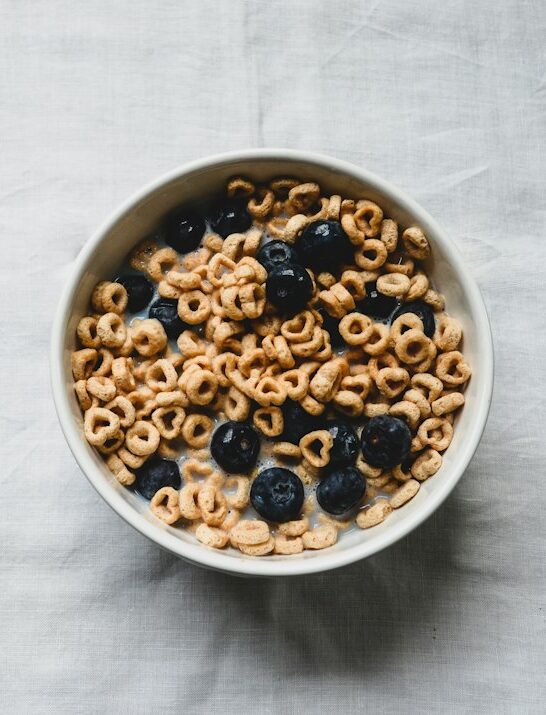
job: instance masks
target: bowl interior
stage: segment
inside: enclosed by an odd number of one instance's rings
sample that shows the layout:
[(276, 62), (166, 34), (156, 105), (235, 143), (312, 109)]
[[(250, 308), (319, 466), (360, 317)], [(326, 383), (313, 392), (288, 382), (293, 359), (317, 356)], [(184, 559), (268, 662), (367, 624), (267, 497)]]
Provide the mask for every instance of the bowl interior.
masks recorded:
[[(96, 488), (114, 509), (140, 531), (164, 547), (183, 557), (206, 566), (248, 574), (281, 575), (315, 571), (336, 567), (374, 553), (407, 533), (431, 513), (448, 494), (466, 467), (476, 447), (485, 423), (491, 392), (492, 360), (489, 327), (479, 292), (462, 265), (458, 252), (423, 209), (385, 182), (345, 163), (319, 157), (272, 156), (264, 152), (201, 162), (187, 170), (158, 181), (133, 199), (105, 225), (84, 249), (78, 260), (73, 278), (65, 293), (57, 318), (57, 333), (53, 341), (53, 385), (59, 416), (70, 446), (83, 470)], [(112, 278), (128, 252), (154, 229), (166, 212), (182, 203), (198, 201), (222, 191), (227, 178), (240, 173), (258, 182), (282, 175), (317, 181), (326, 192), (353, 198), (369, 198), (380, 204), (386, 214), (405, 226), (418, 223), (429, 237), (434, 251), (426, 269), (434, 284), (445, 296), (448, 311), (460, 320), (464, 329), (464, 352), (474, 371), (465, 394), (467, 403), (458, 418), (452, 444), (444, 455), (443, 466), (434, 477), (425, 482), (415, 498), (383, 523), (369, 531), (354, 530), (342, 536), (336, 545), (325, 551), (309, 552), (293, 557), (249, 558), (233, 550), (215, 551), (199, 544), (186, 530), (165, 526), (149, 514), (147, 503), (117, 483), (101, 459), (84, 439), (81, 414), (73, 390), (69, 356), (75, 348), (75, 332), (78, 321), (86, 313), (92, 289), (99, 280)]]

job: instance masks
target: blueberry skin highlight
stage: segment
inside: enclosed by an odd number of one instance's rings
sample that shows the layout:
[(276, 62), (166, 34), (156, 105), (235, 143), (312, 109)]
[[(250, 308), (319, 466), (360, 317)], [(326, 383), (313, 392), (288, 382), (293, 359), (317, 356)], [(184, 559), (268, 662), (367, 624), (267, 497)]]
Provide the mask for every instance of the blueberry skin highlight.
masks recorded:
[(333, 444), (330, 453), (329, 468), (338, 468), (351, 466), (355, 463), (359, 450), (359, 442), (356, 432), (351, 424), (343, 420), (334, 420), (327, 420), (324, 425), (324, 429), (328, 430), (333, 438)]
[(286, 263), (298, 263), (298, 257), (294, 248), (284, 241), (278, 240), (274, 240), (266, 243), (257, 253), (256, 258), (263, 266), (269, 272), (279, 265)]
[(383, 295), (377, 290), (375, 282), (365, 283), (366, 293), (365, 298), (356, 304), (356, 311), (360, 312), (374, 318), (381, 320), (387, 320), (399, 305), (399, 301), (395, 298)]
[(358, 504), (364, 495), (366, 488), (365, 482), (359, 470), (354, 467), (345, 467), (331, 472), (318, 484), (316, 491), (317, 501), (323, 510), (334, 515), (339, 515), (348, 511)]
[(389, 415), (382, 415), (371, 418), (364, 428), (361, 435), (361, 449), (365, 461), (374, 467), (391, 468), (401, 463), (407, 456), (410, 450), (412, 437), (410, 429), (403, 420)]
[(190, 327), (178, 317), (178, 301), (162, 298), (160, 298), (150, 306), (148, 313), (148, 317), (157, 319), (163, 326), (168, 337), (172, 339), (177, 339), (181, 332)]
[(246, 208), (245, 202), (238, 200), (227, 200), (216, 204), (213, 208), (210, 217), (210, 224), (214, 232), (224, 238), (233, 233), (239, 233), (244, 232), (250, 228), (252, 224), (252, 219)]
[(251, 470), (256, 464), (260, 449), (260, 439), (255, 429), (247, 423), (234, 421), (229, 421), (220, 425), (213, 434), (210, 448), (212, 456), (222, 469), (229, 473), (245, 473)]
[(266, 296), (268, 301), (274, 305), (281, 314), (291, 317), (303, 309), (311, 298), (313, 290), (313, 284), (309, 275), (305, 269), (297, 264), (283, 263), (269, 271), (266, 283)]
[(178, 465), (175, 461), (159, 458), (154, 456), (148, 459), (141, 468), (135, 471), (136, 478), (134, 484), (134, 489), (147, 499), (151, 499), (158, 490), (164, 487), (171, 487), (178, 490), (181, 486), (182, 482)]
[(281, 523), (297, 519), (300, 515), (304, 499), (304, 490), (302, 482), (294, 473), (287, 469), (274, 467), (262, 471), (253, 482), (250, 493), (251, 503), (258, 514), (269, 521)]
[(324, 221), (314, 221), (305, 227), (297, 243), (297, 250), (302, 264), (319, 272), (324, 271), (335, 272), (341, 265), (352, 263), (354, 249), (347, 235), (339, 222), (334, 220), (326, 220)]
[(166, 243), (178, 252), (182, 254), (190, 252), (196, 249), (199, 245), (204, 235), (206, 228), (205, 222), (202, 217), (193, 212), (180, 208), (170, 214), (164, 222), (163, 229)]
[(283, 432), (279, 439), (290, 442), (293, 444), (298, 444), (301, 438), (310, 432), (318, 430), (323, 428), (324, 421), (321, 417), (313, 416), (308, 413), (297, 403), (288, 399), (282, 406), (284, 425)]
[(154, 288), (151, 282), (143, 275), (126, 274), (118, 277), (114, 280), (123, 285), (127, 291), (128, 297), (128, 308), (129, 312), (136, 313), (144, 309), (149, 304), (153, 297), (154, 292)]

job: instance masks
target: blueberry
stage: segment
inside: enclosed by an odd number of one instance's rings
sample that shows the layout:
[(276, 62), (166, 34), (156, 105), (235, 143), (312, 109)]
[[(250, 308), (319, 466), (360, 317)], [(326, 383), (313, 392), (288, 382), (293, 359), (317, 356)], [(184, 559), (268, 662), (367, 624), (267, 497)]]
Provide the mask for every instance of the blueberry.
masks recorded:
[(163, 459), (156, 457), (152, 457), (139, 469), (135, 471), (136, 481), (135, 479), (134, 487), (139, 493), (147, 499), (151, 499), (158, 490), (164, 487), (171, 487), (175, 489), (179, 489), (181, 485), (181, 480), (180, 471), (177, 463), (172, 460)]
[(311, 415), (306, 411), (297, 403), (291, 400), (286, 400), (282, 407), (284, 423), (283, 432), (280, 439), (290, 442), (294, 444), (298, 444), (301, 438), (308, 433), (322, 428), (324, 423), (321, 418)]
[(353, 256), (353, 247), (347, 235), (339, 222), (332, 220), (325, 221), (314, 221), (305, 228), (300, 237), (297, 244), (297, 249), (302, 264), (317, 271), (325, 271), (334, 272), (343, 264), (351, 263)]
[(197, 248), (204, 235), (206, 228), (203, 218), (193, 212), (188, 211), (184, 209), (178, 209), (167, 216), (163, 227), (166, 243), (180, 253), (187, 253)]
[(352, 425), (342, 420), (334, 420), (325, 421), (324, 429), (328, 430), (333, 438), (333, 444), (330, 453), (329, 468), (337, 468), (350, 466), (355, 463), (359, 448), (358, 437)]
[(181, 332), (190, 327), (179, 318), (177, 308), (178, 301), (162, 298), (160, 298), (151, 305), (148, 313), (148, 317), (157, 319), (163, 326), (168, 337), (172, 339), (177, 339)]
[(124, 286), (128, 295), (128, 308), (129, 312), (135, 313), (145, 308), (150, 302), (153, 296), (154, 288), (150, 281), (143, 274), (127, 274), (117, 277), (116, 281)]
[(349, 466), (344, 468), (337, 469), (329, 473), (318, 485), (316, 491), (317, 500), (322, 509), (327, 512), (336, 515), (342, 514), (350, 510), (361, 500), (365, 493), (366, 486), (363, 478), (359, 470), (354, 467)]
[(375, 467), (391, 468), (401, 463), (408, 455), (412, 439), (410, 429), (404, 421), (398, 418), (387, 415), (382, 415), (371, 418), (364, 428), (361, 435), (361, 447), (363, 456), (366, 462)]
[(294, 520), (299, 517), (304, 502), (304, 491), (302, 482), (294, 473), (287, 469), (274, 467), (261, 471), (253, 482), (250, 493), (251, 503), (260, 516), (270, 521), (277, 522), (285, 522)]
[(295, 314), (304, 308), (312, 296), (313, 286), (310, 276), (304, 268), (297, 264), (284, 263), (269, 271), (266, 283), (266, 294), (268, 301), (274, 305), (280, 313), (291, 316)]
[(396, 309), (391, 318), (391, 323), (402, 314), (411, 313), (415, 314), (422, 320), (424, 332), (429, 338), (433, 337), (435, 330), (435, 320), (433, 311), (430, 306), (422, 301), (415, 301), (403, 304)]
[(265, 244), (257, 253), (256, 258), (269, 273), (274, 268), (281, 264), (288, 263), (298, 263), (298, 258), (296, 252), (288, 243), (280, 240), (273, 240)]
[(319, 311), (323, 318), (323, 322), (322, 327), (330, 334), (330, 341), (332, 348), (338, 348), (344, 346), (345, 344), (344, 340), (340, 334), (339, 329), (340, 320), (331, 316), (324, 311)]
[(356, 305), (356, 310), (367, 315), (381, 320), (389, 318), (398, 305), (397, 299), (392, 297), (386, 296), (382, 294), (377, 290), (375, 282), (366, 283), (366, 297)]
[(252, 219), (247, 210), (244, 202), (237, 200), (226, 200), (216, 205), (213, 209), (210, 219), (212, 230), (224, 238), (231, 234), (243, 232), (247, 230), (252, 224)]
[(248, 472), (256, 465), (260, 448), (260, 442), (258, 434), (254, 428), (247, 423), (228, 421), (219, 426), (215, 431), (212, 438), (210, 450), (213, 457), (220, 466), (228, 473)]

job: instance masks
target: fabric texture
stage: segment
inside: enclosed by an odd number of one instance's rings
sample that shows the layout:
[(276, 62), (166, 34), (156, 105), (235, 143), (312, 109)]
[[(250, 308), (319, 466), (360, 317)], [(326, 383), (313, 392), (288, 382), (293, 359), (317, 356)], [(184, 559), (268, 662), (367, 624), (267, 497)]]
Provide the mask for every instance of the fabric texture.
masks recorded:
[[(0, 222), (3, 251), (0, 323), (2, 365), (0, 571), (0, 711), (4, 713), (544, 713), (546, 699), (546, 533), (544, 356), (546, 352), (546, 254), (545, 227), (546, 5), (540, 0), (314, 2), (181, 0), (90, 2), (7, 0), (0, 4)], [(100, 499), (77, 468), (57, 423), (49, 387), (48, 348), (52, 317), (64, 282), (86, 238), (123, 199), (146, 182), (185, 161), (224, 150), (263, 146), (313, 149), (352, 161), (389, 179), (422, 203), (453, 237), (483, 291), (493, 325), (496, 355), (496, 386), (488, 427), (471, 466), (445, 505), (418, 530), (381, 554), (336, 572), (288, 580), (239, 579), (194, 568), (159, 550), (121, 521)]]

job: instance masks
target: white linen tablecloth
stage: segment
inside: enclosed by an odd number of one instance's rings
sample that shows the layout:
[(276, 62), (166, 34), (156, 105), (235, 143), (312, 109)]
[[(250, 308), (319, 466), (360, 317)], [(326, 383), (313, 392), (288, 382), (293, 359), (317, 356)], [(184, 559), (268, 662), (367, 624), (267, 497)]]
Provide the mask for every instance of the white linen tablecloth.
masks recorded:
[[(252, 1), (4, 0), (0, 5), (0, 222), (3, 268), (0, 283), (1, 416), (0, 711), (6, 713), (544, 713), (546, 709), (546, 534), (545, 415), (546, 247), (545, 226), (546, 6), (542, 0), (493, 0), (329, 2)], [(487, 431), (469, 470), (445, 505), (420, 529), (385, 552), (337, 572), (290, 580), (244, 580), (194, 568), (160, 551), (120, 520), (100, 499), (80, 473), (59, 430), (48, 384), (48, 343), (53, 312), (74, 258), (94, 228), (134, 189), (182, 162), (219, 151), (256, 146), (282, 146), (317, 150), (358, 163), (393, 181), (423, 204), (452, 235), (484, 293), (493, 324), (496, 353), (496, 388)]]

